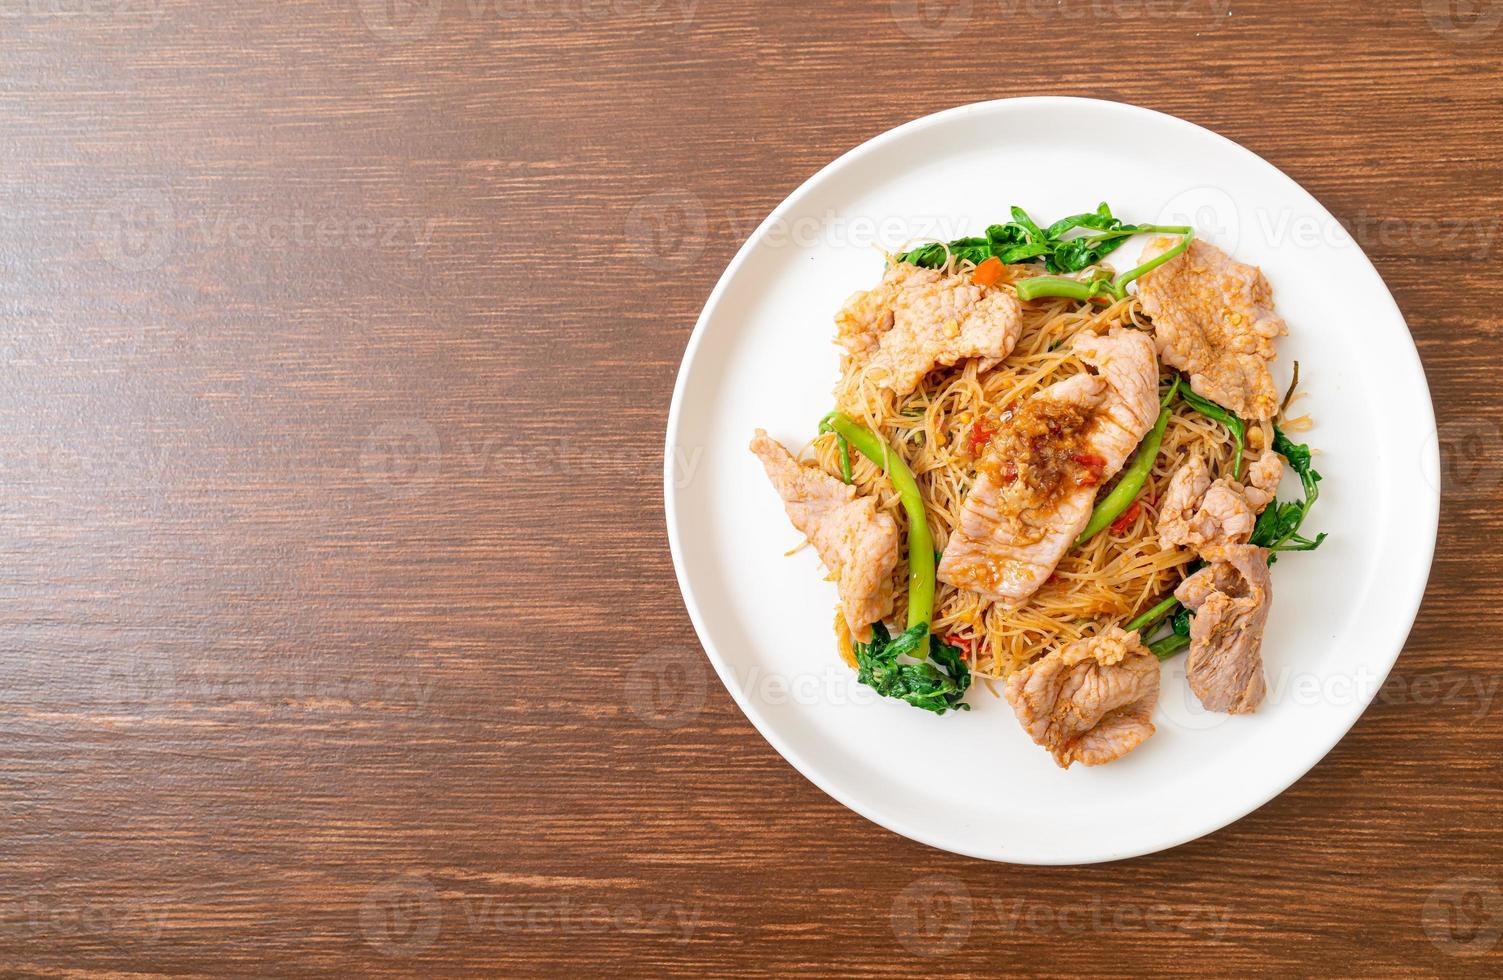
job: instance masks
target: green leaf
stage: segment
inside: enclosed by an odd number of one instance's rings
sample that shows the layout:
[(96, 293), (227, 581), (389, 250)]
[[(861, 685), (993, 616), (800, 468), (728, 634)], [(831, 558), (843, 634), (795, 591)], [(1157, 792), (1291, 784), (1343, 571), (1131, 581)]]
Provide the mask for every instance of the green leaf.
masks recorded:
[(921, 267), (934, 268), (943, 264), (946, 258), (946, 251), (943, 243), (931, 243), (916, 248), (897, 256), (897, 260)]
[[(1084, 238), (1061, 240), (1060, 236), (1073, 228), (1112, 229), (1125, 228), (1103, 203), (1097, 211), (1073, 216), (1056, 223), (1046, 232), (1022, 208), (1014, 206), (1011, 210), (1013, 221), (988, 226), (984, 238), (963, 238), (950, 242), (948, 247), (937, 242), (921, 246), (899, 256), (899, 260), (924, 267), (935, 268), (943, 266), (948, 256), (978, 264), (993, 256), (1008, 264), (1043, 258), (1052, 271), (1074, 271), (1084, 267), (1121, 244), (1125, 236), (1108, 239)], [(1062, 247), (1066, 250), (1063, 265), (1055, 256)]]
[(992, 255), (992, 248), (987, 239), (971, 237), (956, 240), (948, 244), (948, 252), (945, 243), (930, 243), (898, 256), (898, 260), (923, 267), (930, 268), (941, 268), (951, 256), (957, 259), (968, 259), (977, 264)]
[(1052, 254), (1050, 264), (1054, 272), (1075, 272), (1099, 263), (1103, 257), (1119, 247), (1128, 239), (1124, 236), (1115, 238), (1081, 237), (1069, 239), (1058, 244)]
[(1048, 243), (1025, 243), (1008, 248), (996, 254), (1000, 261), (1010, 264), (1026, 261), (1041, 256), (1050, 255), (1051, 247)]
[(922, 623), (904, 631), (891, 641), (884, 652), (884, 656), (890, 659), (895, 659), (900, 656), (913, 655), (928, 634), (927, 623)]
[(1174, 614), (1170, 621), (1174, 635), (1186, 637), (1190, 635), (1191, 618), (1193, 614), (1189, 608), (1181, 606), (1179, 610)]
[[(1155, 231), (1174, 232), (1189, 236), (1190, 229), (1128, 224), (1115, 217), (1104, 201), (1095, 211), (1071, 215), (1042, 229), (1021, 207), (1011, 207), (1012, 221), (988, 226), (984, 239), (966, 238), (951, 242), (947, 253), (945, 246), (935, 243), (919, 247), (899, 256), (899, 260), (930, 268), (942, 267), (948, 254), (978, 264), (993, 256), (1008, 264), (1043, 259), (1048, 270), (1056, 274), (1077, 272), (1100, 263), (1104, 257), (1117, 249), (1132, 235)], [(1049, 289), (1038, 294), (1075, 297), (1075, 284), (1061, 281), (1050, 284), (1033, 283), (1019, 291)], [(1125, 275), (1123, 282), (1091, 292), (1085, 298), (1109, 294), (1118, 300), (1125, 296), (1122, 286), (1146, 269), (1141, 268)], [(1066, 238), (1073, 231), (1095, 232)], [(1168, 253), (1160, 259), (1173, 258)]]
[(1282, 430), (1275, 426), (1273, 448), (1288, 461), (1292, 469), (1301, 474), (1309, 470), (1312, 456), (1309, 446), (1304, 444), (1294, 444)]
[(1046, 234), (1051, 238), (1058, 238), (1066, 232), (1075, 228), (1088, 228), (1100, 231), (1135, 230), (1136, 226), (1125, 224), (1113, 216), (1107, 202), (1102, 202), (1095, 211), (1075, 215), (1059, 220), (1048, 227)]
[(1015, 205), (1011, 207), (1012, 222), (1025, 230), (1028, 235), (1028, 240), (1036, 242), (1044, 241), (1050, 238), (1021, 207)]
[[(970, 684), (971, 675), (958, 647), (946, 644), (928, 633), (928, 623), (920, 623), (893, 639), (883, 623), (872, 624), (872, 642), (852, 644), (858, 665), (858, 680), (884, 696), (902, 700), (920, 709), (942, 714), (949, 710), (969, 710), (969, 705), (962, 700)], [(929, 641), (928, 656), (934, 663), (915, 657), (926, 635)], [(910, 661), (899, 661), (906, 655)]]
[(1021, 226), (1015, 223), (989, 225), (986, 231), (986, 237), (994, 253), (998, 254), (1009, 248), (1029, 244), (1028, 231)]
[[(1095, 211), (1078, 214), (1057, 221), (1047, 229), (1047, 237), (1059, 242), (1051, 257), (1050, 266), (1054, 272), (1074, 272), (1097, 264), (1107, 255), (1119, 248), (1130, 236), (1143, 230), (1139, 226), (1126, 224), (1113, 216), (1108, 205), (1103, 201)], [(1076, 229), (1088, 229), (1109, 234), (1062, 239), (1063, 234)]]
[(1312, 539), (1303, 536), (1299, 533), (1306, 517), (1319, 495), (1318, 485), (1322, 477), (1311, 465), (1311, 452), (1308, 445), (1295, 443), (1278, 427), (1274, 426), (1273, 448), (1288, 461), (1290, 468), (1300, 477), (1304, 499), (1297, 501), (1277, 501), (1270, 503), (1257, 520), (1250, 543), (1269, 549), (1271, 553), (1315, 550), (1325, 539), (1327, 534), (1321, 533)]
[(1257, 519), (1250, 542), (1258, 547), (1273, 548), (1282, 540), (1286, 539), (1297, 532), (1302, 518), (1302, 511), (1299, 501), (1274, 501), (1267, 506)]
[[(963, 695), (969, 688), (971, 681), (971, 674), (960, 647), (947, 644), (931, 633), (930, 638), (931, 645), (930, 658), (944, 668), (953, 680), (958, 695)], [(965, 709), (969, 710), (969, 705), (960, 705)]]

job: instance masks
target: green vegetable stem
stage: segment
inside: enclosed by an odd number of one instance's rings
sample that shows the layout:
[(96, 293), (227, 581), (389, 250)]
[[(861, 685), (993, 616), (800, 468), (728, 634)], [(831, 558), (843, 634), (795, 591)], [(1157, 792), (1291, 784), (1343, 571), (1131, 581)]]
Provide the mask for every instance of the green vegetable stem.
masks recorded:
[(1172, 410), (1172, 404), (1179, 388), (1180, 379), (1176, 375), (1168, 392), (1161, 402), (1161, 409), (1155, 425), (1141, 443), (1137, 452), (1112, 491), (1097, 503), (1087, 524), (1075, 541), (1077, 547), (1086, 543), (1128, 509), (1141, 491), (1153, 468)]
[(1191, 390), (1186, 390), (1183, 394), (1184, 400), (1199, 413), (1224, 425), (1232, 434), (1236, 442), (1232, 475), (1232, 479), (1239, 479), (1241, 472), (1241, 467), (1246, 439), (1244, 422), (1233, 412), (1197, 394)]
[(1046, 297), (1061, 297), (1084, 301), (1103, 299), (1117, 301), (1127, 298), (1126, 286), (1141, 276), (1176, 257), (1187, 249), (1194, 236), (1193, 229), (1186, 226), (1139, 225), (1135, 226), (1124, 226), (1123, 234), (1155, 233), (1178, 234), (1182, 238), (1176, 245), (1145, 263), (1111, 278), (1103, 272), (1083, 280), (1060, 276), (1040, 276), (1019, 280), (1015, 287), (1019, 299), (1026, 301)]
[(1322, 476), (1311, 467), (1311, 452), (1308, 445), (1295, 443), (1278, 427), (1274, 426), (1273, 448), (1288, 461), (1290, 466), (1300, 478), (1304, 500), (1287, 502), (1273, 501), (1259, 516), (1249, 543), (1269, 549), (1271, 563), (1278, 552), (1315, 550), (1327, 536), (1323, 531), (1313, 539), (1302, 536), (1299, 532), (1305, 518), (1319, 495), (1318, 484)]
[(1189, 646), (1191, 641), (1188, 636), (1175, 633), (1171, 633), (1147, 645), (1149, 650), (1161, 661), (1171, 659)]
[(1165, 617), (1181, 607), (1178, 599), (1172, 594), (1122, 627), (1127, 631), (1135, 631), (1150, 628), (1161, 622)]
[(886, 473), (899, 497), (909, 520), (908, 547), (909, 576), (908, 625), (910, 629), (922, 624), (926, 628), (931, 619), (935, 584), (935, 562), (932, 536), (928, 527), (922, 495), (911, 471), (902, 457), (875, 434), (841, 412), (831, 412), (820, 421), (820, 432), (833, 432)]
[[(872, 642), (852, 644), (858, 665), (858, 680), (885, 696), (897, 698), (919, 708), (941, 714), (948, 710), (969, 710), (962, 699), (970, 683), (970, 672), (958, 647), (944, 643), (929, 630), (934, 604), (936, 556), (921, 493), (907, 462), (874, 433), (842, 413), (834, 411), (821, 420), (819, 431), (835, 433), (839, 439), (885, 470), (908, 516), (908, 628), (894, 639), (883, 623), (872, 623)], [(917, 662), (898, 661), (905, 656)]]

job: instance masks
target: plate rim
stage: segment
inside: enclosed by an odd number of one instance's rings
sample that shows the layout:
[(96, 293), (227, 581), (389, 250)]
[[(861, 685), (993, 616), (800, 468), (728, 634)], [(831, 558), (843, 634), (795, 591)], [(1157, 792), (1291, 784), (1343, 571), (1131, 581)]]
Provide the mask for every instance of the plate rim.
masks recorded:
[[(1403, 651), (1426, 594), (1438, 538), (1441, 499), (1438, 438), (1423, 451), (1421, 463), (1438, 475), (1424, 496), (1424, 561), (1411, 566), (1420, 570), (1398, 622), (1408, 623), (1382, 664), (1382, 678), (1337, 736), (1306, 766), (1298, 767), (1287, 780), (1273, 780), (1272, 791), (1222, 822), (1154, 845), (1103, 851), (1099, 856), (1082, 859), (1002, 855), (940, 839), (896, 815), (863, 804), (835, 785), (786, 742), (735, 682), (729, 666), (713, 647), (687, 571), (676, 520), (675, 447), (681, 424), (685, 388), (709, 323), (729, 287), (767, 230), (832, 172), (916, 131), (944, 124), (952, 119), (1005, 107), (1096, 107), (1145, 116), (1165, 124), (1189, 129), (1250, 155), (1314, 202), (1325, 219), (1336, 219), (1310, 191), (1260, 154), (1215, 131), (1172, 114), (1125, 102), (1074, 96), (1027, 96), (972, 102), (920, 116), (879, 133), (834, 158), (794, 188), (743, 241), (710, 292), (690, 334), (676, 376), (666, 424), (663, 465), (664, 517), (676, 581), (701, 649), (744, 716), (786, 762), (828, 796), (872, 823), (929, 847), (985, 861), (1023, 866), (1076, 866), (1123, 860), (1163, 852), (1225, 829), (1275, 799), (1324, 760), (1363, 716)], [(1359, 242), (1353, 241), (1356, 252), (1378, 286), (1409, 341), (1405, 350), (1420, 384), (1426, 416), (1418, 420), (1420, 431), (1438, 431), (1428, 379), (1410, 328), (1390, 289)]]

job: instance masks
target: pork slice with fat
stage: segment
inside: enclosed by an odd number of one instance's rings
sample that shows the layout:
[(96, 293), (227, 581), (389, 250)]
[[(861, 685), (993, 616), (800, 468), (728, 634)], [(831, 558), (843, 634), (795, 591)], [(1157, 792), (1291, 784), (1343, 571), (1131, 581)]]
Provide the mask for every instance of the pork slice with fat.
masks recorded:
[(1271, 606), (1272, 593), (1267, 550), (1244, 544), (1211, 547), (1203, 555), (1211, 563), (1182, 582), (1174, 595), (1193, 612), (1187, 673), (1190, 687), (1206, 709), (1234, 714), (1253, 713), (1267, 693), (1260, 647)]
[(1059, 767), (1068, 768), (1074, 761), (1092, 767), (1118, 759), (1138, 746), (1156, 731), (1151, 716), (1159, 695), (1160, 669), (1158, 661), (1142, 643), (1137, 633), (1110, 626), (1103, 633), (1072, 642), (1013, 674), (1008, 680), (1004, 694), (1028, 735), (1051, 753)]
[[(1192, 390), (1246, 418), (1267, 421), (1277, 414), (1279, 403), (1269, 368), (1275, 356), (1275, 339), (1287, 333), (1287, 325), (1274, 311), (1271, 286), (1258, 268), (1238, 262), (1216, 247), (1197, 238), (1181, 254), (1139, 278), (1136, 289), (1144, 311), (1152, 318), (1159, 354), (1164, 362), (1188, 373)], [(1142, 262), (1158, 256), (1175, 246), (1179, 239), (1158, 237), (1144, 245)]]
[(876, 501), (820, 469), (798, 463), (784, 447), (759, 429), (750, 444), (751, 451), (759, 457), (794, 526), (808, 538), (822, 561), (836, 579), (843, 612), (852, 635), (865, 642), (871, 638), (871, 624), (885, 618), (893, 608), (891, 577), (899, 559), (899, 533), (893, 517), (877, 509)]
[(1088, 521), (1099, 486), (1116, 474), (1157, 418), (1157, 363), (1147, 334), (1120, 327), (1105, 336), (1078, 336), (1073, 346), (1077, 354), (1100, 373), (1076, 375), (1037, 392), (1004, 417), (961, 508), (957, 525), (944, 550), (937, 575), (942, 582), (979, 593), (990, 600), (1018, 602), (1033, 594), (1047, 580)]

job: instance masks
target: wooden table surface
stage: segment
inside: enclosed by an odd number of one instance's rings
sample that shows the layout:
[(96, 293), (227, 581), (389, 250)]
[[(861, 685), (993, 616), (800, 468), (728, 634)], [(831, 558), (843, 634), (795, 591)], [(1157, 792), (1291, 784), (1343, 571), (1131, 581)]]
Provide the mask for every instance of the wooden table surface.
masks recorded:
[[(846, 0), (821, 3), (654, 0), (329, 0), (292, 4), (174, 0), (20, 0), (0, 6), (0, 350), (3, 354), (0, 650), (0, 974), (237, 973), (723, 976), (843, 974), (1494, 975), (1503, 972), (1503, 679), (1498, 662), (1503, 410), (1495, 268), (1503, 238), (1503, 3), (1129, 0)], [(1234, 138), (1294, 176), (1353, 230), (1406, 312), (1435, 396), (1446, 486), (1440, 540), (1426, 602), (1393, 676), (1348, 737), (1289, 792), (1229, 828), (1163, 854), (1099, 867), (1036, 869), (987, 864), (928, 849), (873, 826), (817, 791), (757, 736), (703, 661), (675, 584), (661, 514), (661, 439), (675, 372), (697, 312), (740, 241), (788, 192), (836, 155), (906, 119), (972, 100), (1042, 93), (1115, 98), (1171, 112)]]

